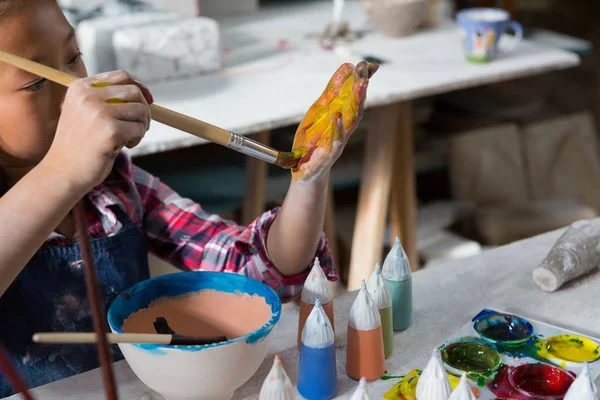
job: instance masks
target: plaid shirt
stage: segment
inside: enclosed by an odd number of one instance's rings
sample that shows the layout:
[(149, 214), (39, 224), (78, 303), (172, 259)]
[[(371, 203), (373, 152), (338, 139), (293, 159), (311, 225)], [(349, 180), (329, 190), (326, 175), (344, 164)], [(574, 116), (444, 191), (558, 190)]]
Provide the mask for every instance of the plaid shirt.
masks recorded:
[[(246, 228), (206, 212), (195, 202), (181, 197), (157, 178), (133, 165), (128, 155), (121, 153), (116, 160), (111, 176), (101, 185), (93, 189), (86, 197), (88, 228), (92, 238), (114, 235), (121, 229), (121, 224), (109, 207), (118, 204), (142, 230), (147, 237), (150, 251), (162, 259), (183, 270), (209, 270), (242, 274), (264, 282), (275, 290), (284, 301), (289, 301), (299, 294), (308, 273), (310, 264), (302, 274), (284, 277), (272, 263), (267, 252), (266, 240), (270, 226), (277, 216), (280, 209), (268, 211), (260, 216)], [(322, 235), (316, 254), (328, 279), (334, 281), (338, 279), (330, 254), (325, 235)], [(50, 246), (70, 243), (66, 237), (57, 233), (52, 233), (45, 245)]]

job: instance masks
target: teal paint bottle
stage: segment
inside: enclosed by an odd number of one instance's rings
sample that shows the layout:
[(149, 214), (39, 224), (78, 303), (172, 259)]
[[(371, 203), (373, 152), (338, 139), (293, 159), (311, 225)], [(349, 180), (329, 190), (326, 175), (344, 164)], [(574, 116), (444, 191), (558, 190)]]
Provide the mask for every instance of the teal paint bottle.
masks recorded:
[(412, 300), (412, 280), (410, 264), (405, 252), (401, 245), (399, 237), (396, 238), (394, 245), (386, 257), (382, 269), (382, 275), (389, 289), (392, 301), (393, 323), (393, 327), (395, 331), (404, 330), (408, 328), (412, 322), (413, 309)]

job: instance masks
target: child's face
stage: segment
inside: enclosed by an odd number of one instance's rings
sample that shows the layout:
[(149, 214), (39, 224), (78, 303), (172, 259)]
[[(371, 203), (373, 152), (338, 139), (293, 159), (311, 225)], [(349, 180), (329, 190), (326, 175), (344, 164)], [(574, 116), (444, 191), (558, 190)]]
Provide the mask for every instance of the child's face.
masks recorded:
[[(36, 165), (45, 155), (49, 149), (55, 134), (66, 90), (65, 88), (0, 62), (0, 165), (7, 167), (30, 167)], [(79, 50), (73, 30), (58, 6), (56, 0), (17, 0), (14, 7), (0, 17), (0, 49), (41, 63), (70, 74), (82, 77), (87, 75), (85, 67), (80, 58)]]

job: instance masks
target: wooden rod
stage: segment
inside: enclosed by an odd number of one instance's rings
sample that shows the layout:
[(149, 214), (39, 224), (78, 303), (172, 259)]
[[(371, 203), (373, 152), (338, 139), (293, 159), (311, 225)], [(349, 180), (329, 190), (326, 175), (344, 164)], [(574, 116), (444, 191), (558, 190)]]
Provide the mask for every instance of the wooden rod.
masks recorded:
[(32, 396), (29, 392), (24, 380), (17, 371), (11, 361), (9, 356), (7, 352), (2, 344), (0, 344), (0, 368), (15, 392), (15, 393), (20, 394), (26, 400), (34, 400)]
[(107, 400), (117, 400), (118, 398), (112, 367), (112, 363), (109, 346), (106, 336), (104, 326), (104, 313), (103, 306), (100, 299), (100, 292), (96, 277), (96, 273), (93, 262), (90, 239), (87, 228), (87, 221), (82, 200), (74, 207), (74, 214), (84, 265), (84, 272), (87, 295), (90, 305), (92, 313), (93, 326), (98, 338), (97, 350), (102, 372), (104, 387)]
[[(227, 340), (226, 336), (204, 337), (181, 336), (168, 334), (123, 333), (118, 334), (112, 333), (107, 333), (106, 336), (108, 342), (115, 344), (119, 343), (138, 344), (186, 345), (193, 346), (211, 344)], [(69, 344), (82, 344), (97, 343), (97, 334), (85, 332), (50, 332), (46, 333), (35, 333), (32, 338), (34, 343)]]
[(188, 116), (180, 113), (160, 106), (155, 104), (150, 104), (151, 115), (153, 120), (164, 124), (195, 136), (223, 146), (228, 147), (230, 143), (232, 134), (231, 132), (208, 123)]

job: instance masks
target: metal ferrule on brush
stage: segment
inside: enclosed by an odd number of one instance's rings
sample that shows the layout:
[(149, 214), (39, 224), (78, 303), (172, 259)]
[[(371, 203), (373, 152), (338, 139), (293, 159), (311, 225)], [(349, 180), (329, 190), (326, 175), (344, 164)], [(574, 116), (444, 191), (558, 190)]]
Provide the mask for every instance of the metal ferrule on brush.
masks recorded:
[(247, 155), (267, 162), (273, 164), (277, 161), (277, 152), (262, 144), (247, 138), (238, 134), (232, 133), (230, 141), (227, 147)]

